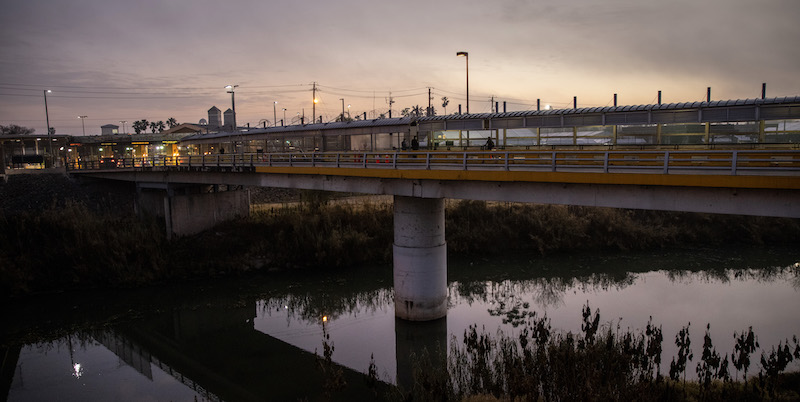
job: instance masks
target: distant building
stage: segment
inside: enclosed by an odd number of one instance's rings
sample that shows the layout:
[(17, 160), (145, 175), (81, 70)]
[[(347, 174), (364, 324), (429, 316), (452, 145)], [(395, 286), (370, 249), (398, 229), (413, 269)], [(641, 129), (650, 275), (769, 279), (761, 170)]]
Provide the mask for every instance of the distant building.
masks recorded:
[(164, 135), (171, 134), (195, 134), (203, 132), (203, 128), (197, 125), (186, 123), (181, 124), (165, 130), (160, 133)]
[(107, 124), (102, 126), (101, 127), (101, 135), (112, 135), (119, 134), (119, 126), (111, 124)]
[(234, 112), (229, 107), (224, 113), (224, 125), (227, 129), (234, 130), (235, 130), (234, 124), (235, 120)]
[(208, 110), (208, 124), (209, 128), (217, 128), (222, 126), (222, 115), (221, 110), (216, 107), (217, 106), (212, 106), (212, 108)]

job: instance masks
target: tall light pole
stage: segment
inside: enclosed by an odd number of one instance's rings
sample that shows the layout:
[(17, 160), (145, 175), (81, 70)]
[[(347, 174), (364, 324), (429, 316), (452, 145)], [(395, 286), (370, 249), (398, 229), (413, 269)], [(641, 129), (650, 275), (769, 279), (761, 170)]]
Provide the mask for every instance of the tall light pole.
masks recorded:
[(52, 144), (52, 140), (50, 127), (49, 120), (49, 115), (47, 103), (47, 93), (51, 93), (52, 91), (48, 89), (47, 90), (43, 90), (46, 115), (46, 124), (47, 124), (46, 128), (48, 136), (49, 153), (51, 158), (53, 157)]
[(284, 119), (282, 121), (282, 126), (285, 126), (287, 122), (286, 121), (286, 113), (287, 109), (285, 108), (283, 108), (283, 113)]
[(340, 98), (340, 99), (342, 102), (342, 116), (341, 121), (344, 121), (345, 117), (345, 103), (343, 98)]
[(88, 116), (82, 115), (77, 117), (80, 118), (82, 122), (83, 136), (85, 136), (85, 118), (89, 117)]
[(232, 98), (232, 109), (233, 115), (232, 120), (232, 131), (235, 131), (237, 127), (236, 121), (235, 102), (235, 88), (239, 86), (240, 85), (228, 85), (224, 88), (228, 90), (227, 93), (230, 93)]
[(457, 56), (465, 56), (466, 60), (466, 111), (468, 115), (469, 113), (469, 84), (468, 63), (468, 52), (462, 51), (458, 52), (457, 51)]
[(125, 123), (126, 125), (127, 121), (120, 121), (120, 122), (123, 126), (123, 134), (126, 134)]
[(276, 101), (275, 100), (273, 105), (274, 117), (274, 126), (277, 127), (276, 107), (276, 106), (278, 102)]

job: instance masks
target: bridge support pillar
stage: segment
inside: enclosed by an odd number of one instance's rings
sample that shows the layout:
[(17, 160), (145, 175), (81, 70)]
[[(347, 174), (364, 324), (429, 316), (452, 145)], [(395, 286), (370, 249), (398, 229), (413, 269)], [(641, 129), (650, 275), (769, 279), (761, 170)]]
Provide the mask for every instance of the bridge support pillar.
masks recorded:
[(413, 321), (427, 321), (445, 317), (447, 313), (447, 252), (446, 254), (444, 199), (435, 199), (394, 196), (394, 239), (393, 250), (395, 306), (396, 317)]

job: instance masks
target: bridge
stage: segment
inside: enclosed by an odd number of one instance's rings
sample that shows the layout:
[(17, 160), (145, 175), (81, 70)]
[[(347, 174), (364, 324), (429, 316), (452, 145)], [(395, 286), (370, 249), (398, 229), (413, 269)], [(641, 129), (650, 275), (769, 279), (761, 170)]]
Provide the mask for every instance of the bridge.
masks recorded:
[(432, 320), (445, 316), (447, 311), (447, 265), (444, 210), (444, 198), (557, 204), (800, 218), (800, 150), (739, 150), (650, 151), (625, 151), (621, 150), (483, 151), (443, 152), (430, 151), (245, 154), (223, 154), (157, 158), (124, 159), (110, 167), (97, 164), (74, 164), (71, 173), (100, 178), (137, 182), (142, 194), (151, 188), (163, 191), (151, 204), (164, 215), (171, 230), (186, 226), (186, 221), (213, 220), (237, 210), (246, 213), (248, 203), (240, 192), (196, 192), (195, 187), (212, 185), (276, 187), (394, 195), (394, 283), (396, 316), (410, 320)]
[[(445, 198), (800, 218), (800, 96), (780, 98), (695, 102), (649, 105), (399, 118), (326, 123), (200, 134), (180, 140), (182, 152), (143, 158), (88, 158), (68, 161), (72, 173), (137, 183), (139, 207), (165, 217), (168, 233), (185, 234), (200, 231), (221, 220), (249, 212), (246, 194), (240, 191), (218, 191), (221, 187), (258, 186), (394, 195), (394, 278), (396, 317), (411, 320), (432, 320), (445, 316), (447, 309), (444, 202)], [(403, 144), (418, 137), (421, 150), (405, 150)], [(483, 145), (491, 138), (498, 148), (487, 150)]]

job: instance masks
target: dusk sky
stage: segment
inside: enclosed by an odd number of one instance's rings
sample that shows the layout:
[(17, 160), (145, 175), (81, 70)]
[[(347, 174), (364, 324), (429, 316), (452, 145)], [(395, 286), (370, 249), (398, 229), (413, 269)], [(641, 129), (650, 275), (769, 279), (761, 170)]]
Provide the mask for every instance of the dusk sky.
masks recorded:
[(51, 124), (59, 134), (82, 134), (80, 115), (86, 115), (86, 135), (99, 134), (101, 125), (127, 123), (142, 119), (198, 123), (213, 105), (224, 111), (232, 105), (224, 86), (235, 83), (238, 125), (257, 125), (263, 118), (273, 122), (273, 102), (277, 101), (277, 119), (296, 117), (298, 113), (312, 114), (312, 81), (319, 84), (317, 115), (330, 122), (342, 111), (342, 97), (352, 114), (386, 113), (390, 91), (394, 98), (393, 113), (414, 105), (427, 106), (427, 90), (432, 89), (437, 114), (443, 114), (441, 97), (449, 97), (448, 114), (465, 104), (465, 59), (455, 52), (469, 51), (470, 112), (490, 112), (490, 98), (508, 102), (508, 111), (536, 109), (536, 98), (556, 108), (571, 107), (573, 96), (578, 97), (578, 107), (611, 105), (616, 92), (621, 105), (655, 103), (658, 89), (666, 103), (704, 100), (707, 87), (712, 87), (712, 99), (739, 99), (760, 97), (762, 81), (767, 83), (767, 97), (800, 95), (800, 2), (796, 0), (573, 0), (551, 1), (513, 0), (300, 1), (114, 0), (29, 0), (7, 2), (0, 17), (0, 124), (18, 124), (46, 134), (43, 90), (52, 89), (47, 98)]

